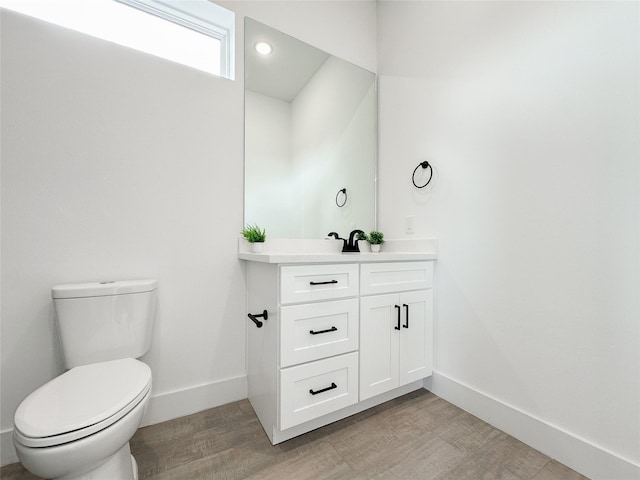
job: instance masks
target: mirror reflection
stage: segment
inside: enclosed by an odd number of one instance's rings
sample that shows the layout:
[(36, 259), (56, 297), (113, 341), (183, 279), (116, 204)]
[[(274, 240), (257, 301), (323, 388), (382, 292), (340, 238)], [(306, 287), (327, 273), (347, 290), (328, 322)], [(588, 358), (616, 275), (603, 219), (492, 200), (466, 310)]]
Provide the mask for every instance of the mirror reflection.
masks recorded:
[[(253, 20), (246, 18), (245, 23), (245, 224), (257, 224), (266, 229), (268, 236), (286, 238), (324, 238), (332, 230), (344, 236), (356, 227), (366, 231), (375, 230), (376, 120), (376, 95), (374, 74)], [(259, 53), (260, 48), (269, 53)]]

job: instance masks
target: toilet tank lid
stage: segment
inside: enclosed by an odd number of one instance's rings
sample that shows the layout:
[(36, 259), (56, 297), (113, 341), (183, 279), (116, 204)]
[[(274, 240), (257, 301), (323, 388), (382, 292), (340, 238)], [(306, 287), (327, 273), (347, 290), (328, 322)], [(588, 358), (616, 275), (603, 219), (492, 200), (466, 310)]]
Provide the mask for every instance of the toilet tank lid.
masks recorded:
[(136, 293), (146, 293), (157, 289), (157, 280), (152, 279), (146, 280), (110, 281), (58, 285), (52, 288), (52, 298), (57, 299), (94, 297), (101, 296), (109, 296)]

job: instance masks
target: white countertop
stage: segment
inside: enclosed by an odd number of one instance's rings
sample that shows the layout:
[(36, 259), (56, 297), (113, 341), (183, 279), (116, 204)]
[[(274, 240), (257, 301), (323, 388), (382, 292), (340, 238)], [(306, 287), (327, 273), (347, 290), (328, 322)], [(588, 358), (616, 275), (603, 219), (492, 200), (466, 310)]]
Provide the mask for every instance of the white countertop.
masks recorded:
[(242, 252), (237, 256), (243, 260), (254, 261), (258, 262), (286, 264), (291, 263), (346, 263), (369, 262), (398, 261), (421, 260), (435, 260), (438, 256), (434, 253), (408, 252), (387, 252), (373, 253), (369, 252), (359, 253), (316, 253), (272, 253), (268, 252), (260, 253)]
[(251, 247), (242, 237), (239, 241), (238, 258), (242, 260), (276, 264), (342, 263), (358, 263), (373, 262), (435, 260), (437, 256), (436, 250), (437, 244), (435, 239), (388, 240), (384, 243), (380, 253), (373, 253), (369, 251), (369, 245), (365, 242), (361, 242), (361, 253), (341, 253), (342, 242), (333, 240), (268, 239), (265, 243), (263, 253), (254, 253), (250, 251)]

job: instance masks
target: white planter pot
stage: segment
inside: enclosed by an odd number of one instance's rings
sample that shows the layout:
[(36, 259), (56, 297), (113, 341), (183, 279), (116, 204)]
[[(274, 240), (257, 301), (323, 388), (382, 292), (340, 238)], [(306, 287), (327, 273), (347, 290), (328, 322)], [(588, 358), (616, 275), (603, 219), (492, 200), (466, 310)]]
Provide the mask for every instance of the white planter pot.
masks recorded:
[(251, 243), (252, 252), (255, 253), (262, 253), (264, 250), (264, 242), (253, 242), (255, 243)]
[(381, 245), (379, 244), (372, 244), (370, 245), (372, 253), (379, 253), (380, 251)]

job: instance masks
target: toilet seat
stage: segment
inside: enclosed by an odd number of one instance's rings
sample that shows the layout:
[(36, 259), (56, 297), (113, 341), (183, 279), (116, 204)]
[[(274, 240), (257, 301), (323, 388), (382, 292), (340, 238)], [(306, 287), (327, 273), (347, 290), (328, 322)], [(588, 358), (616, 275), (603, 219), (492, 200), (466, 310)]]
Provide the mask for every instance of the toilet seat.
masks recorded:
[(44, 385), (28, 396), (17, 409), (14, 422), (15, 426), (14, 434), (18, 442), (27, 447), (50, 447), (78, 440), (110, 426), (126, 415), (149, 394), (151, 387), (151, 371), (147, 365), (135, 359), (129, 358), (75, 367)]

